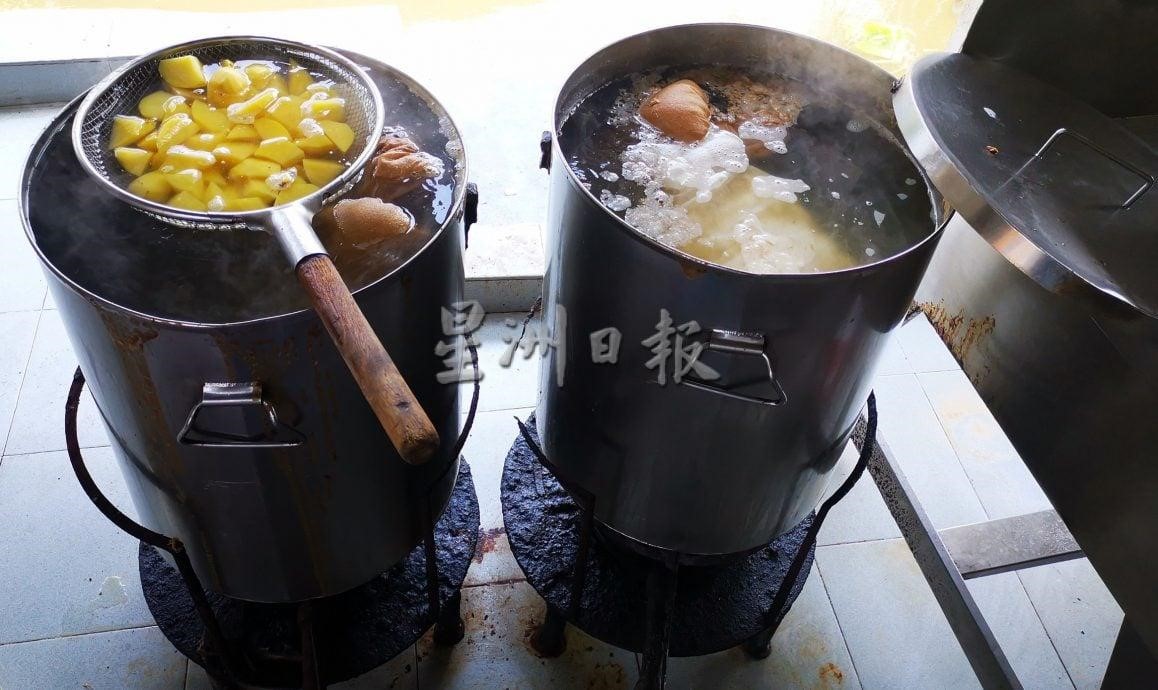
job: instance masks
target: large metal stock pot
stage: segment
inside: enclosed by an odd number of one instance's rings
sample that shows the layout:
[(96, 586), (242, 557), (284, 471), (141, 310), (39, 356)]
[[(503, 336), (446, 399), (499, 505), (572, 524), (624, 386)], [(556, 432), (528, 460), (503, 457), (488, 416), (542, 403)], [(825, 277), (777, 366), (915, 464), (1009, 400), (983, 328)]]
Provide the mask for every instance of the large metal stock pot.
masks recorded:
[[(801, 275), (753, 275), (709, 264), (650, 240), (603, 207), (569, 169), (567, 143), (561, 139), (564, 123), (576, 104), (609, 81), (655, 66), (721, 64), (775, 73), (810, 84), (825, 83), (825, 89), (894, 132), (889, 75), (858, 57), (816, 40), (762, 27), (712, 24), (671, 27), (633, 36), (601, 50), (579, 67), (565, 83), (555, 106), (543, 319), (559, 340), (543, 364), (537, 421), (546, 456), (569, 486), (593, 496), (597, 520), (638, 543), (692, 555), (726, 554), (754, 549), (798, 523), (817, 505), (870, 390), (874, 370), (891, 331), (901, 322), (938, 240), (943, 216), (936, 193), (926, 186), (928, 211), (911, 230), (909, 249), (869, 265), (836, 272)], [(654, 353), (640, 343), (655, 333), (661, 309), (667, 309), (676, 325), (695, 319), (710, 345), (701, 359), (723, 375), (714, 388), (657, 383), (656, 372), (644, 366)], [(622, 341), (617, 364), (592, 362), (590, 334), (608, 327), (621, 329)], [(924, 180), (917, 167), (902, 154), (906, 176)]]
[[(444, 338), (439, 309), (462, 298), (464, 280), (462, 258), (465, 160), (457, 131), (439, 103), (419, 85), (386, 65), (356, 55), (351, 58), (370, 69), (389, 106), (388, 118), (425, 114), (403, 124), (424, 149), (443, 157), (455, 182), (436, 197), (436, 227), (413, 257), (392, 271), (372, 272), (354, 296), (437, 428), (443, 447), (427, 464), (416, 468), (400, 460), (313, 311), (262, 307), (271, 295), (298, 289), (293, 276), (282, 268), (275, 241), (265, 233), (211, 231), (209, 237), (166, 227), (93, 188), (71, 152), (67, 134), (77, 102), (67, 107), (38, 141), (24, 175), (21, 206), (27, 232), (42, 261), (54, 299), (126, 477), (140, 521), (152, 529), (182, 539), (202, 582), (225, 595), (253, 601), (282, 602), (333, 595), (361, 584), (401, 559), (421, 539), (424, 501), (430, 500), (436, 520), (453, 488), (458, 459), (449, 455), (459, 430), (457, 387), (438, 384), (436, 374), (444, 367), (434, 348)], [(230, 271), (255, 271), (265, 278), (251, 294), (232, 294), (216, 285), (216, 278)], [(145, 290), (134, 279), (148, 269), (173, 281)], [(230, 243), (222, 256), (209, 253), (219, 243)]]

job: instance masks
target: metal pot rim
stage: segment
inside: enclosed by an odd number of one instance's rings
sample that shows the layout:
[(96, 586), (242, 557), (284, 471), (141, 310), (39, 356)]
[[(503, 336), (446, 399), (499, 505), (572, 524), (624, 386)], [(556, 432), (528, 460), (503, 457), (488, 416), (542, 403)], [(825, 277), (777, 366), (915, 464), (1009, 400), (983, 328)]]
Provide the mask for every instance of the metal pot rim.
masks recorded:
[[(20, 195), (17, 200), (19, 216), (26, 236), (41, 263), (74, 292), (88, 300), (95, 300), (110, 309), (144, 321), (191, 330), (213, 329), (257, 325), (280, 320), (297, 320), (309, 317), (314, 312), (310, 307), (245, 320), (221, 322), (196, 322), (154, 315), (118, 304), (80, 285), (44, 255), (32, 230), (27, 207), (31, 172), (34, 166), (34, 156), (41, 152), (47, 136), (61, 128), (66, 120), (73, 117), (79, 104), (90, 93), (87, 89), (67, 103), (39, 134), (26, 159), (21, 179)], [(361, 65), (368, 65), (388, 73), (430, 105), (439, 121), (445, 121), (454, 134), (460, 150), (454, 169), (456, 178), (454, 198), (445, 220), (423, 245), (403, 263), (364, 286), (351, 292), (355, 297), (384, 283), (394, 280), (434, 244), (463, 211), (468, 177), (467, 150), (459, 128), (442, 104), (423, 86), (409, 75), (381, 61), (353, 51), (332, 48), (338, 53)]]
[[(563, 164), (569, 182), (588, 202), (598, 207), (600, 211), (636, 241), (684, 264), (691, 264), (700, 270), (768, 282), (796, 282), (823, 277), (854, 277), (903, 258), (938, 237), (954, 213), (936, 189), (925, 171), (898, 134), (897, 142), (912, 163), (914, 171), (923, 182), (934, 212), (933, 229), (919, 241), (911, 244), (903, 250), (868, 263), (844, 269), (810, 273), (780, 273), (766, 274), (752, 273), (710, 262), (661, 243), (639, 231), (605, 206), (583, 185), (569, 165)], [(589, 70), (612, 48), (663, 33), (714, 28), (757, 31), (783, 35), (818, 44), (856, 60), (890, 78), (887, 72), (850, 51), (814, 38), (776, 28), (735, 22), (703, 22), (667, 26), (636, 33), (609, 43), (593, 53), (569, 73), (558, 90), (553, 113), (552, 150), (561, 161), (566, 161), (559, 141), (561, 129), (567, 118), (563, 115), (565, 87), (576, 75)]]

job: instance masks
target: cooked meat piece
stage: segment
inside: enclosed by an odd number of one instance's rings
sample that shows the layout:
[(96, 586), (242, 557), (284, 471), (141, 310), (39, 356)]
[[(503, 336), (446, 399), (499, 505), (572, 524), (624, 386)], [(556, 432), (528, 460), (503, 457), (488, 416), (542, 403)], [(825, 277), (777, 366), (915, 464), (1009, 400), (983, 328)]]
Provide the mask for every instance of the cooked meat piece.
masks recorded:
[(707, 96), (697, 83), (687, 79), (682, 79), (666, 86), (646, 98), (640, 108), (640, 115), (647, 121), (668, 136), (676, 140), (688, 143), (699, 141), (707, 134), (710, 122), (710, 108)]
[(314, 218), (314, 228), (323, 239), (340, 237), (344, 244), (365, 245), (387, 238), (405, 234), (411, 229), (413, 221), (410, 215), (400, 207), (373, 197), (351, 199), (343, 199), (322, 209)]

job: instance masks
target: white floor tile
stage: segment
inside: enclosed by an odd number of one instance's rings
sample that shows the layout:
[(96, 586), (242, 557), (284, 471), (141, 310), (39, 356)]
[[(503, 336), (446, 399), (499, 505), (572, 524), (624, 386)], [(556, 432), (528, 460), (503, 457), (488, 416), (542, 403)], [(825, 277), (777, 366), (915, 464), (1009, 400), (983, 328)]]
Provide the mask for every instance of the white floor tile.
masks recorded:
[(1054, 688), (1061, 689), (1072, 689), (1073, 685), (1017, 574), (1007, 573), (969, 580), (966, 584), (1023, 687), (1038, 689)]
[[(20, 393), (6, 450), (8, 455), (65, 449), (64, 425), (64, 406), (77, 363), (58, 311), (42, 311), (32, 354)], [(107, 432), (93, 401), (87, 392), (83, 395), (78, 415), (78, 437), (82, 447), (95, 447), (109, 445)]]
[(987, 516), (916, 375), (880, 376), (875, 383), (879, 415), (879, 431), (891, 450), (928, 515), (938, 529), (984, 521)]
[[(817, 544), (824, 545), (893, 538), (899, 538), (901, 534), (869, 472), (866, 470), (851, 490), (829, 513), (818, 535)], [(843, 455), (828, 489), (828, 495), (842, 484), (855, 465), (859, 453), (851, 442)]]
[(429, 634), (418, 643), (420, 687), (441, 689), (546, 688), (570, 689), (631, 687), (637, 676), (634, 654), (605, 645), (571, 626), (567, 627), (567, 649), (559, 658), (540, 658), (530, 645), (531, 637), (545, 612), (545, 604), (527, 583), (517, 583), (466, 588), (463, 594), (463, 616), (467, 636), (454, 647), (444, 648), (434, 645)]
[[(51, 453), (5, 457), (0, 465), (0, 505), (5, 519), (0, 520), (0, 543), (6, 556), (0, 559), (0, 582), (4, 582), (5, 594), (0, 600), (0, 644), (152, 624), (140, 587), (136, 541), (120, 531), (91, 504), (76, 479), (65, 452)], [(110, 448), (86, 450), (86, 463), (102, 491), (127, 514), (133, 514), (133, 507)]]
[[(45, 106), (8, 108), (0, 108), (0, 132), (5, 133), (0, 139), (0, 200), (17, 198), (19, 194), (19, 182), (30, 150), (38, 136), (59, 111), (62, 106), (58, 105)], [(7, 35), (9, 26), (4, 29)]]
[[(20, 219), (16, 199), (0, 200), (0, 256), (4, 257), (4, 270), (0, 272), (0, 312), (28, 310), (38, 310), (42, 307), (47, 292), (46, 281), (35, 252), (27, 238)], [(0, 129), (4, 126), (0, 120)], [(4, 160), (0, 158), (0, 166)]]
[(520, 433), (515, 419), (526, 420), (533, 410), (529, 408), (512, 409), (481, 412), (477, 414), (471, 433), (464, 447), (463, 454), (471, 466), (480, 505), (481, 527), (485, 529), (503, 526), (500, 502), (500, 489), (501, 477), (507, 453)]
[(1050, 509), (1052, 505), (963, 372), (954, 371), (919, 374), (919, 379), (961, 463), (990, 518), (1002, 518)]
[(819, 568), (861, 683), (868, 688), (975, 688), (980, 686), (925, 580), (904, 541), (899, 539), (820, 547), (817, 551)]
[(753, 660), (738, 648), (707, 656), (669, 659), (668, 667), (669, 688), (727, 688), (731, 689), (790, 688), (832, 688), (853, 689), (861, 686), (820, 576), (815, 566), (799, 597), (773, 638), (771, 655), (763, 660)]
[(913, 369), (908, 360), (900, 341), (900, 329), (896, 330), (891, 335), (880, 360), (877, 372), (877, 376), (912, 373)]
[(157, 627), (140, 628), (0, 646), (0, 687), (13, 690), (36, 689), (118, 690), (177, 690), (183, 686), (186, 669), (185, 658), (169, 644)]
[(961, 368), (925, 316), (921, 314), (899, 330), (900, 344), (913, 371), (917, 373), (957, 370)]
[(1076, 687), (1080, 689), (1093, 689), (1100, 686), (1122, 621), (1122, 612), (1087, 559), (1078, 560), (1023, 570), (1018, 574), (1059, 655)]
[(16, 312), (0, 314), (0, 453), (3, 452), (9, 433), (21, 386), (28, 363), (39, 317), (38, 312)]
[[(483, 375), (479, 411), (507, 410), (535, 406), (538, 400), (539, 372), (542, 348), (538, 346), (530, 358), (526, 358), (522, 349), (516, 350), (507, 367), (501, 364), (504, 355), (519, 338), (525, 313), (498, 313), (488, 315), (475, 335), (479, 343), (478, 351), (481, 371)], [(464, 383), (460, 388), (462, 399), (461, 410), (466, 411), (470, 399), (471, 387)], [(539, 328), (540, 318), (534, 318), (528, 328)], [(516, 326), (510, 326), (507, 322), (514, 322)], [(528, 334), (526, 342), (530, 342)]]

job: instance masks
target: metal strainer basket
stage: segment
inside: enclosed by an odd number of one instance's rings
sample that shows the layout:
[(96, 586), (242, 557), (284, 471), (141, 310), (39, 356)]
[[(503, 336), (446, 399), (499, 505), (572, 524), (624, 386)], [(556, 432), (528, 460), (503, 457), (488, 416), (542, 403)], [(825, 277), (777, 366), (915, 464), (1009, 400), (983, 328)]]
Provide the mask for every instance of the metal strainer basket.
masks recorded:
[[(204, 39), (166, 48), (129, 62), (98, 83), (80, 104), (73, 124), (72, 139), (77, 158), (93, 176), (103, 182), (108, 190), (135, 207), (171, 224), (196, 229), (235, 229), (245, 227), (274, 231), (293, 222), (286, 215), (311, 217), (327, 199), (339, 196), (350, 188), (371, 156), (384, 125), (384, 110), (379, 92), (366, 74), (347, 58), (327, 49), (274, 38), (250, 36), (230, 36)], [(346, 100), (346, 122), (356, 134), (356, 140), (346, 157), (350, 164), (343, 173), (315, 193), (283, 206), (244, 212), (202, 212), (183, 210), (137, 196), (126, 190), (131, 177), (121, 169), (107, 144), (115, 115), (135, 114), (138, 101), (148, 93), (161, 87), (158, 65), (162, 59), (194, 54), (205, 65), (227, 60), (271, 60), (283, 63), (292, 61), (317, 76), (334, 82), (333, 92)], [(301, 236), (293, 243), (275, 233), (294, 263), (311, 254), (325, 252), (316, 239)], [(295, 235), (304, 233), (305, 228), (297, 228)]]
[[(134, 207), (167, 223), (193, 229), (265, 229), (274, 235), (290, 261), (301, 284), (367, 400), (400, 456), (409, 463), (424, 463), (438, 447), (439, 435), (361, 311), (313, 230), (312, 219), (325, 201), (348, 190), (374, 152), (385, 122), (381, 94), (368, 75), (349, 60), (329, 50), (280, 39), (246, 36), (208, 38), (163, 49), (128, 63), (94, 87), (80, 104), (73, 123), (72, 138), (76, 155), (86, 169), (112, 193)], [(122, 172), (107, 144), (115, 115), (135, 113), (140, 98), (161, 85), (158, 65), (162, 59), (194, 54), (203, 64), (252, 60), (293, 61), (316, 76), (334, 82), (333, 92), (345, 99), (346, 122), (355, 133), (355, 142), (347, 153), (348, 166), (343, 173), (317, 191), (292, 202), (265, 209), (241, 212), (201, 212), (184, 210), (139, 197), (126, 189), (132, 178)]]

